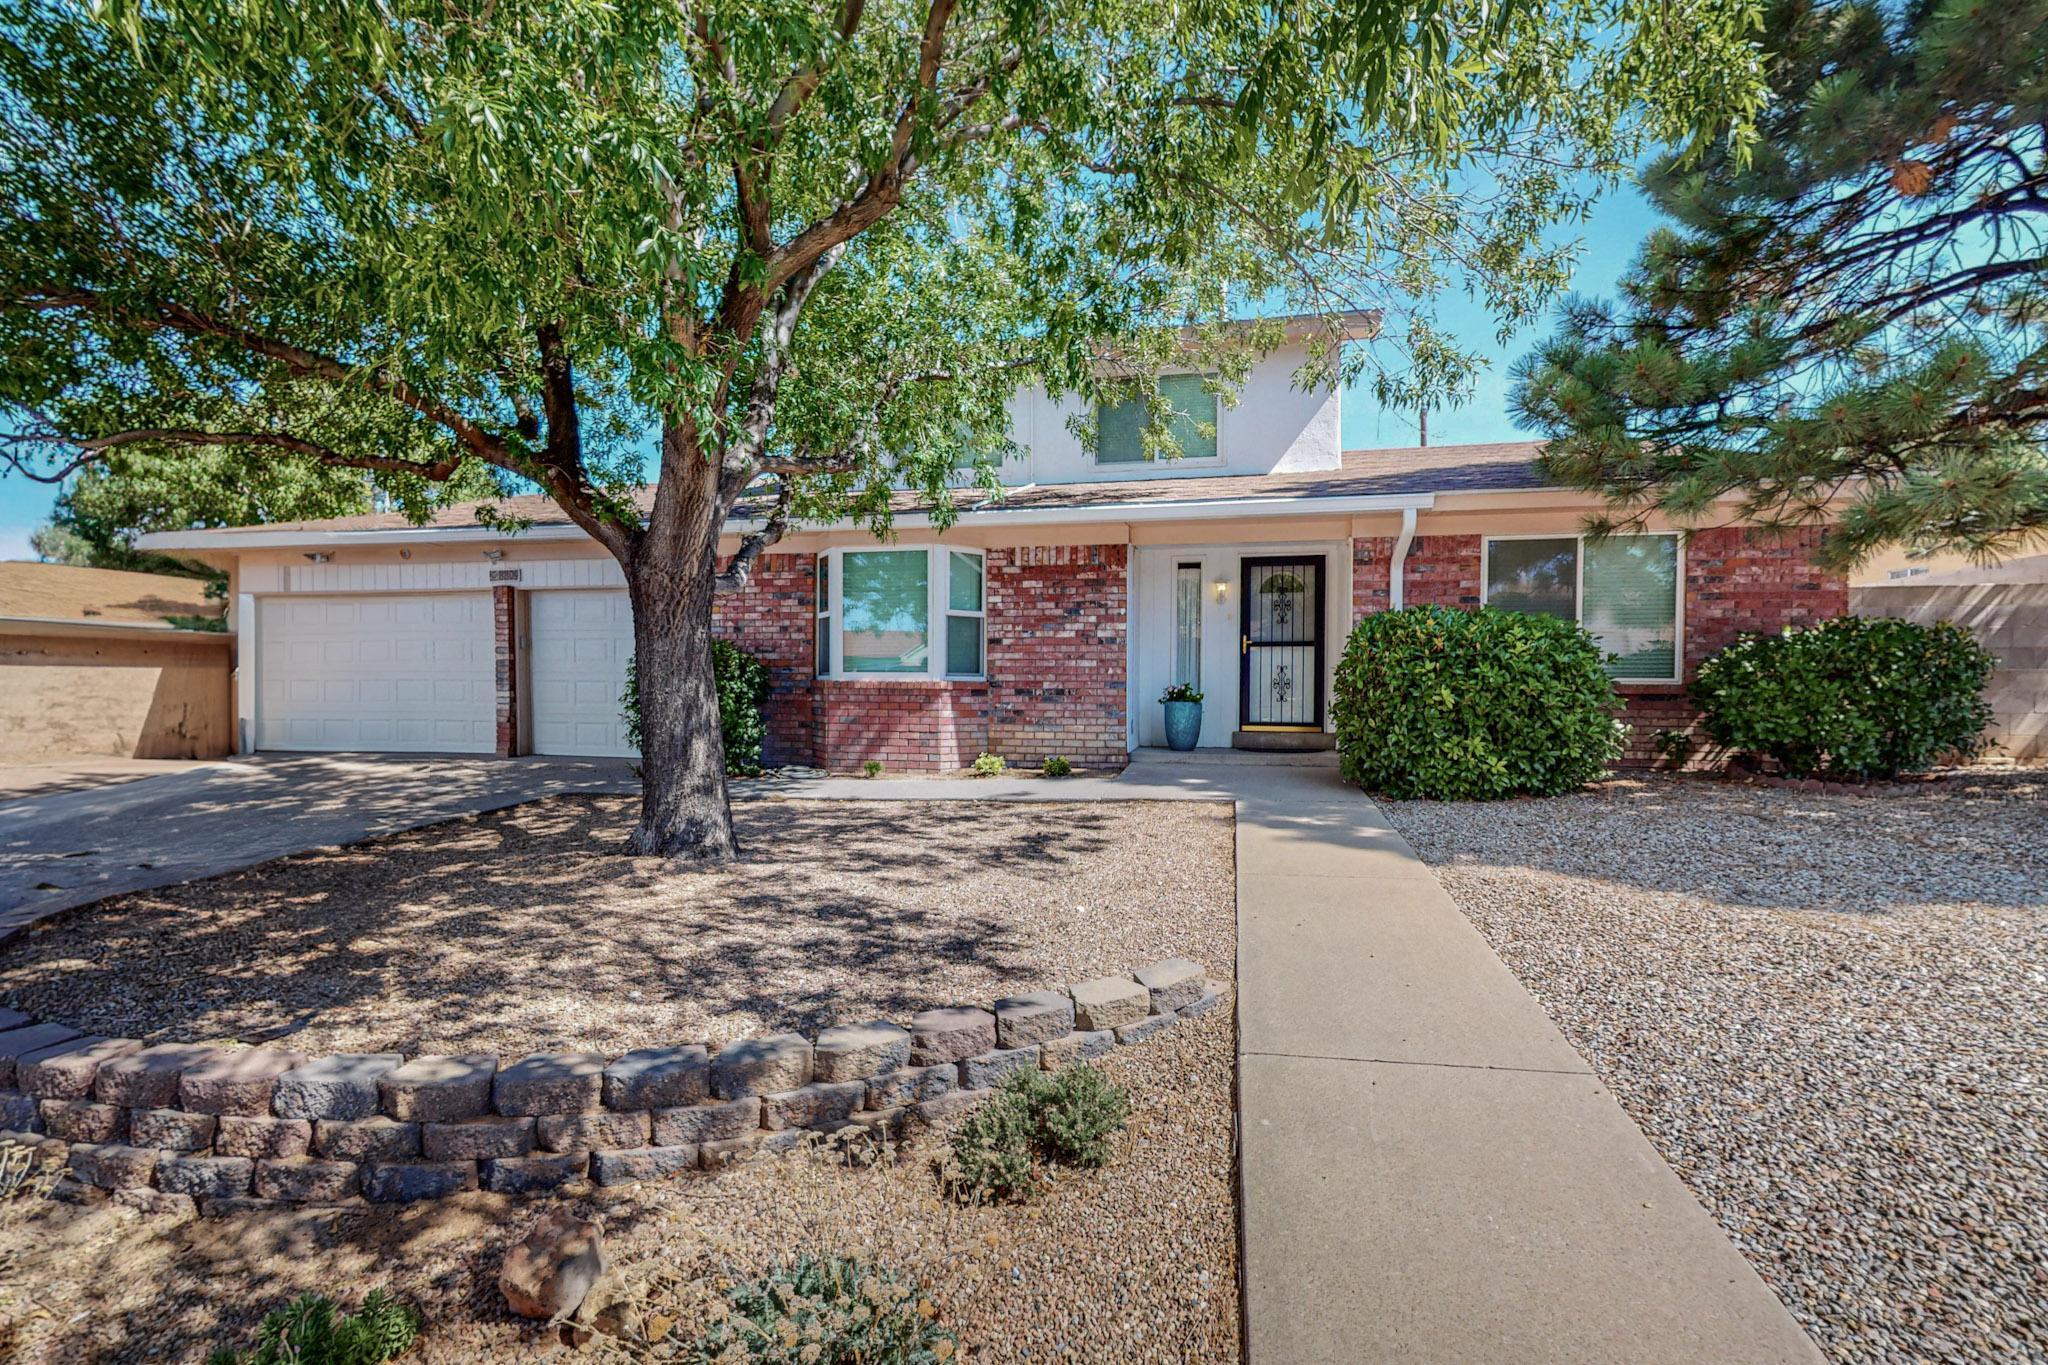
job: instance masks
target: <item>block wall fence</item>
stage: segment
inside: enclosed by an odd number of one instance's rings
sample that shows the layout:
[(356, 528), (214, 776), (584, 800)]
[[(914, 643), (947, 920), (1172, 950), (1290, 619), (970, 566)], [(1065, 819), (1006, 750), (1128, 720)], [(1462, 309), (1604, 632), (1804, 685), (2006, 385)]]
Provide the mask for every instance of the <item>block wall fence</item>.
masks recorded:
[[(1683, 651), (1687, 679), (1700, 663), (1747, 633), (1773, 633), (1788, 627), (1806, 627), (1849, 611), (1847, 576), (1819, 566), (1820, 527), (1777, 532), (1751, 528), (1719, 528), (1695, 533), (1684, 548)], [(1481, 605), (1481, 536), (1421, 536), (1411, 542), (1403, 585), (1407, 604), (1470, 608)], [(1631, 732), (1622, 766), (1647, 766), (1656, 761), (1655, 741), (1658, 730), (1694, 731), (1700, 716), (1680, 684), (1618, 684)], [(1390, 536), (1353, 541), (1353, 610), (1356, 617), (1387, 609), (1391, 601), (1389, 573), (1394, 542)]]
[(825, 1138), (841, 1143), (895, 1139), (977, 1105), (1013, 1071), (1057, 1068), (1139, 1042), (1224, 1004), (1225, 994), (1192, 960), (1170, 959), (1131, 972), (973, 1006), (930, 1009), (911, 1018), (744, 1039), (715, 1049), (699, 1044), (645, 1048), (616, 1057), (593, 1053), (437, 1056), (350, 1054), (314, 1058), (272, 1047), (233, 1050), (98, 1037), (0, 1008), (0, 1138), (61, 1149), (72, 1179), (99, 1189), (204, 1201), (226, 1212), (249, 1200), (291, 1203), (406, 1202), (484, 1188), (513, 1195), (658, 1178)]

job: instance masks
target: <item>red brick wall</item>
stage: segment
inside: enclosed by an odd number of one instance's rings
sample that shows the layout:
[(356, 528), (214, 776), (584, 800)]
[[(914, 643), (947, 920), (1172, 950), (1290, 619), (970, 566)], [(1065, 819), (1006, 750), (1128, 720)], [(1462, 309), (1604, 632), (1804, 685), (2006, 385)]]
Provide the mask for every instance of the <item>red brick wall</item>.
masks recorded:
[(1364, 617), (1390, 608), (1391, 561), (1396, 540), (1392, 537), (1363, 537), (1353, 540), (1354, 556), (1352, 586), (1353, 624)]
[(987, 552), (988, 670), (991, 700), (988, 749), (1015, 764), (1036, 766), (1053, 753), (1086, 767), (1122, 766), (1128, 761), (1126, 651), (1128, 550), (1120, 544), (993, 549)]
[(881, 761), (888, 770), (916, 772), (965, 768), (988, 747), (990, 687), (986, 684), (915, 678), (816, 680), (817, 763), (830, 769), (854, 769), (871, 759)]
[(770, 682), (763, 761), (770, 766), (817, 763), (812, 685), (815, 671), (815, 558), (811, 555), (762, 555), (744, 590), (720, 594), (714, 602), (714, 632), (760, 658), (768, 666)]
[(1481, 537), (1476, 535), (1454, 536), (1417, 536), (1412, 541), (1404, 572), (1405, 604), (1410, 606), (1437, 605), (1449, 607), (1476, 607), (1481, 605), (1480, 569)]
[[(1777, 533), (1754, 529), (1724, 528), (1696, 533), (1685, 548), (1684, 656), (1688, 678), (1700, 663), (1746, 633), (1775, 632), (1788, 626), (1803, 627), (1848, 611), (1847, 577), (1820, 569), (1814, 558), (1823, 534), (1818, 527)], [(1412, 543), (1404, 578), (1408, 605), (1479, 606), (1481, 536), (1417, 536)], [(1690, 732), (1698, 717), (1681, 685), (1621, 684), (1625, 719), (1632, 728), (1623, 764), (1640, 767), (1656, 760), (1655, 737), (1663, 728)], [(1386, 565), (1394, 542), (1387, 537), (1354, 540), (1354, 613), (1362, 615), (1388, 606)]]
[(516, 588), (499, 584), (492, 588), (494, 635), (495, 733), (495, 754), (499, 757), (511, 757), (521, 752), (518, 724), (519, 707), (516, 644)]

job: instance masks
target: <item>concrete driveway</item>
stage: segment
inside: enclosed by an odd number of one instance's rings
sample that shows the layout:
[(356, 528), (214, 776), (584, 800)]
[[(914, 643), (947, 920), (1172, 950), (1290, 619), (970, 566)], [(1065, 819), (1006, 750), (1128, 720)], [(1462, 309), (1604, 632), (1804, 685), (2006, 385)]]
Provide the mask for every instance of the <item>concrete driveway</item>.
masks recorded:
[(324, 754), (266, 755), (214, 763), (179, 765), (158, 775), (137, 775), (134, 764), (109, 770), (83, 764), (75, 773), (0, 771), (0, 943), (51, 913), (112, 895), (225, 873), (307, 849), (348, 843), (564, 792), (636, 792), (639, 787), (626, 760)]

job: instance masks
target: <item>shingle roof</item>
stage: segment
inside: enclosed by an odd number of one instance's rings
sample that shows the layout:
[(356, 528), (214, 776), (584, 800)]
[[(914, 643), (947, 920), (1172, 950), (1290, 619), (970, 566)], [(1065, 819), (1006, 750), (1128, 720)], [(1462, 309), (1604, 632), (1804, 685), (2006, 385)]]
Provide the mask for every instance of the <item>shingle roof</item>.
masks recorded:
[[(1535, 490), (1551, 486), (1532, 463), (1542, 446), (1534, 441), (1346, 451), (1340, 469), (1257, 475), (1207, 474), (1035, 485), (1009, 489), (996, 501), (978, 489), (963, 490), (957, 497), (960, 508), (1043, 509), (1137, 503), (1167, 505), (1220, 499), (1285, 501), (1297, 499)], [(415, 525), (396, 512), (263, 526), (265, 531), (313, 531), (404, 530)], [(527, 520), (536, 525), (564, 525), (570, 520), (554, 501), (539, 494), (500, 499), (491, 504), (501, 517)], [(476, 526), (478, 502), (441, 508), (424, 525), (430, 529)], [(924, 506), (916, 494), (899, 495), (898, 511), (913, 513)], [(651, 506), (653, 489), (645, 486), (635, 494), (643, 512)]]

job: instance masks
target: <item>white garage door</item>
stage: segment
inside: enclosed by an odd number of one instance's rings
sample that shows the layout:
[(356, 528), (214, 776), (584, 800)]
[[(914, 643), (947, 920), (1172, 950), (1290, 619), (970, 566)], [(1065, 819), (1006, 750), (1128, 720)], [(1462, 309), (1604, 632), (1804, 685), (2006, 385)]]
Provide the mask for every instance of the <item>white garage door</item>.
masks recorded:
[(628, 593), (617, 591), (549, 591), (531, 593), (529, 618), (532, 749), (535, 754), (569, 756), (634, 756), (637, 752), (629, 746), (619, 708), (634, 647), (632, 615)]
[(256, 748), (277, 750), (490, 753), (495, 749), (494, 629), (489, 595), (471, 594), (265, 597), (259, 606)]

